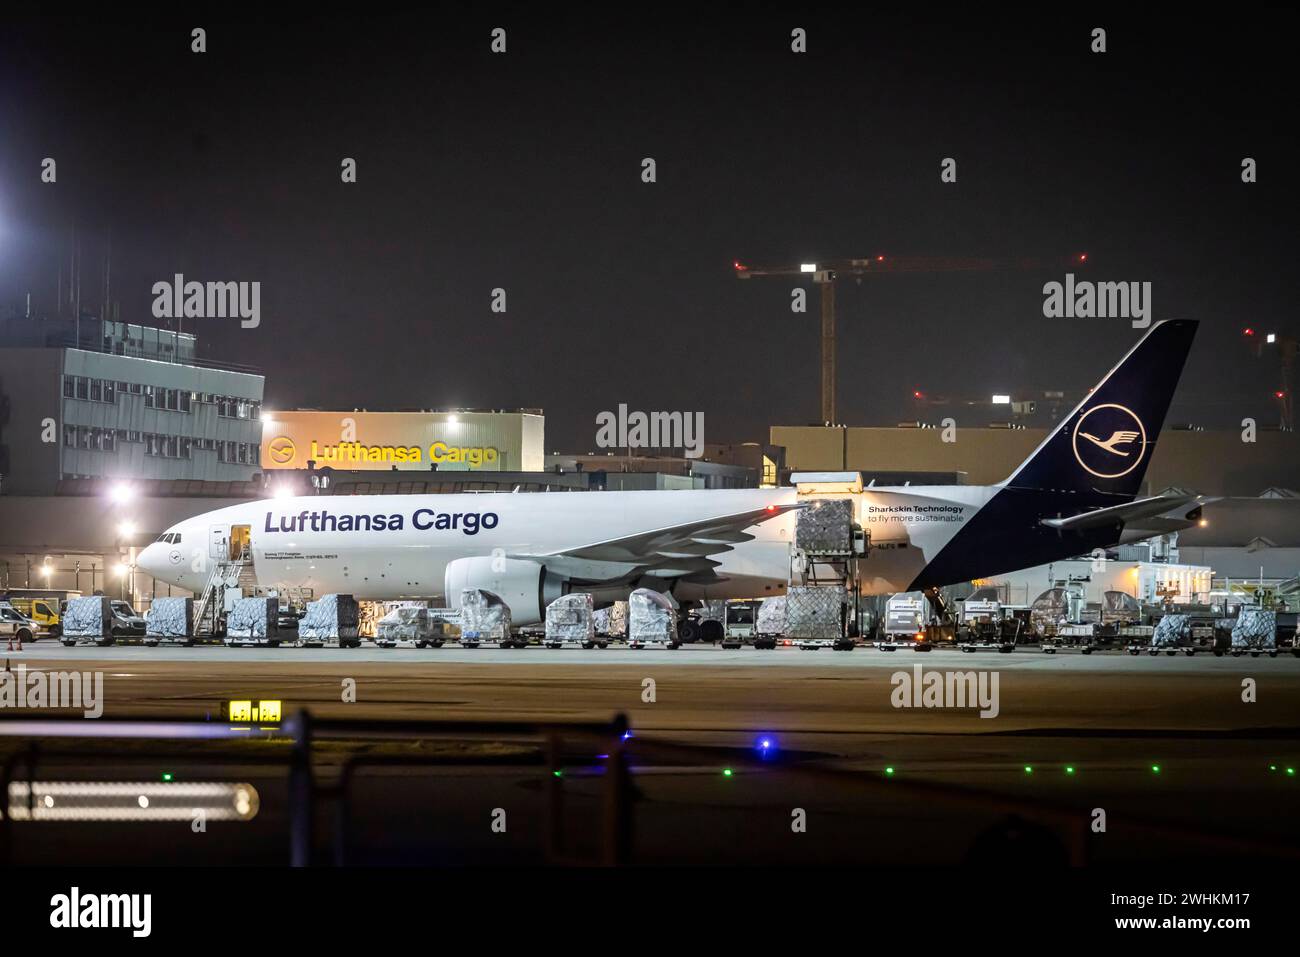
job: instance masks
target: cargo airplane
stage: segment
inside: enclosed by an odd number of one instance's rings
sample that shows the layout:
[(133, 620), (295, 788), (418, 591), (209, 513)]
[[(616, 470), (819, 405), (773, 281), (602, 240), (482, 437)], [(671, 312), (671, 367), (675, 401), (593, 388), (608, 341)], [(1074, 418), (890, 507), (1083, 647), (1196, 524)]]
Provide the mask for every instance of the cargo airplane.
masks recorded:
[[(217, 510), (174, 525), (139, 554), (138, 565), (157, 578), (197, 594), (205, 589), (213, 571), (237, 559), (251, 564), (259, 588), (283, 594), (347, 593), (363, 600), (442, 598), (457, 608), (463, 588), (483, 588), (506, 600), (517, 625), (539, 622), (551, 600), (571, 592), (590, 592), (598, 605), (623, 598), (637, 586), (669, 592), (682, 604), (708, 599), (765, 597), (783, 592), (790, 578), (790, 548), (798, 510), (810, 499), (795, 489), (620, 491), (569, 493), (320, 496), (256, 501)], [(1007, 479), (992, 486), (868, 486), (854, 493), (856, 520), (865, 532), (866, 554), (860, 564), (863, 593), (892, 593), (931, 589), (1067, 558), (1193, 526), (1205, 500), (1189, 495), (1137, 496), (1194, 336), (1196, 322), (1170, 319), (1153, 327)]]

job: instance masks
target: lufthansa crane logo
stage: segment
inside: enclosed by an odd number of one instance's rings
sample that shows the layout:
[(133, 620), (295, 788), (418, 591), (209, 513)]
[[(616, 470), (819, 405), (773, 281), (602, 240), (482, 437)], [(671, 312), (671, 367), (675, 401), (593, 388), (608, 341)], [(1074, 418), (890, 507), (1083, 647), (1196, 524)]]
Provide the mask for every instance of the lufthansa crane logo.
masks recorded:
[(1084, 413), (1076, 424), (1073, 434), (1073, 448), (1076, 459), (1085, 470), (1098, 478), (1113, 479), (1126, 475), (1135, 469), (1142, 460), (1147, 444), (1145, 428), (1135, 413), (1125, 406), (1109, 403), (1096, 406)]
[(292, 440), (286, 436), (279, 436), (271, 441), (268, 445), (268, 453), (274, 464), (285, 465), (292, 461), (296, 453), (296, 449)]

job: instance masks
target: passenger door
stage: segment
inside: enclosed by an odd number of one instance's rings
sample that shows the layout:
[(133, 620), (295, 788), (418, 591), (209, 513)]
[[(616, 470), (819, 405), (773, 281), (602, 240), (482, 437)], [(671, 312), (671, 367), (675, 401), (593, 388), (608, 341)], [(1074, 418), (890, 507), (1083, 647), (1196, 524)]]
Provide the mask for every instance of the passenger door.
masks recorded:
[(210, 526), (210, 558), (218, 562), (224, 562), (228, 560), (230, 551), (229, 536), (229, 526)]

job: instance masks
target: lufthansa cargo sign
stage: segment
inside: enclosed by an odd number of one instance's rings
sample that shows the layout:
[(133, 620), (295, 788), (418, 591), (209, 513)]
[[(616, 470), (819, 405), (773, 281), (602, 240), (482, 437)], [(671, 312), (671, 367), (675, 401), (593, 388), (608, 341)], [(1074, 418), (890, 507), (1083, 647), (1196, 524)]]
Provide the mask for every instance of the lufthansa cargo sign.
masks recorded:
[(342, 471), (373, 470), (539, 471), (543, 468), (544, 420), (540, 414), (520, 412), (322, 412), (314, 411), (268, 412), (263, 420), (261, 465), (267, 469), (304, 469), (312, 462), (316, 468), (329, 467)]

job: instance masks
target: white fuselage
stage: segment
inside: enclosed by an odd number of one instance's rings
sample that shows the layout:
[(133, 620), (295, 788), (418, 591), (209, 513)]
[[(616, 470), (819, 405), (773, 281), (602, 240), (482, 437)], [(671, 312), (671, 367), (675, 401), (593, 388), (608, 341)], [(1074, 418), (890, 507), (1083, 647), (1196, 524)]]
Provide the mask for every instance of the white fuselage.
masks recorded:
[[(221, 559), (245, 526), (257, 582), (260, 588), (316, 594), (343, 593), (362, 599), (441, 598), (446, 564), (458, 558), (500, 555), (544, 555), (693, 521), (798, 501), (795, 488), (765, 490), (699, 490), (500, 494), (329, 496), (263, 500), (220, 509), (176, 525), (140, 554), (138, 564), (158, 579), (197, 593), (203, 589), (213, 561)], [(931, 558), (994, 493), (996, 488), (946, 486), (869, 489), (853, 494), (858, 521), (869, 534), (870, 552), (862, 566), (865, 593), (890, 593), (904, 590)], [(786, 513), (747, 529), (754, 538), (716, 556), (719, 581), (705, 585), (680, 584), (673, 590), (679, 599), (764, 597), (783, 590), (790, 576), (790, 543), (794, 533), (795, 513)]]

